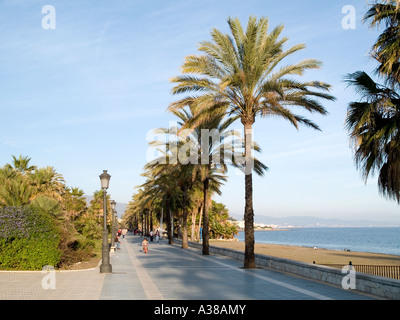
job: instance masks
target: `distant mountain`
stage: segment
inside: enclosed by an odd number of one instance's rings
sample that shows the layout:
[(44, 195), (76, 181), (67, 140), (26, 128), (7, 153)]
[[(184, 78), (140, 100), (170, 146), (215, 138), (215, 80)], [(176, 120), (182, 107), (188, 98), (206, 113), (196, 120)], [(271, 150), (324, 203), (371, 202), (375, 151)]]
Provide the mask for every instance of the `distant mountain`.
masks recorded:
[[(308, 216), (297, 216), (277, 217), (263, 216), (259, 215), (255, 217), (255, 222), (258, 223), (277, 225), (280, 227), (347, 227), (399, 227), (400, 225), (396, 225), (392, 223), (388, 222), (375, 221), (369, 220), (347, 220), (331, 218), (324, 218)], [(241, 220), (244, 218), (233, 215), (237, 220)]]
[[(295, 227), (366, 227), (400, 227), (400, 225), (382, 221), (362, 220), (347, 220), (332, 218), (324, 218), (309, 216), (298, 216), (276, 217), (257, 215), (255, 217), (255, 222), (265, 224), (276, 225), (282, 228)], [(117, 217), (121, 218), (125, 211), (127, 203), (116, 203)], [(229, 215), (237, 220), (243, 220), (243, 216), (232, 214)], [(89, 206), (91, 200), (93, 199), (93, 196), (84, 195)]]
[[(116, 205), (116, 209), (118, 218), (121, 218), (125, 211), (127, 204), (125, 203), (121, 203), (117, 202)], [(85, 195), (84, 196), (86, 199), (87, 205), (90, 205), (90, 201), (93, 199), (93, 196)]]

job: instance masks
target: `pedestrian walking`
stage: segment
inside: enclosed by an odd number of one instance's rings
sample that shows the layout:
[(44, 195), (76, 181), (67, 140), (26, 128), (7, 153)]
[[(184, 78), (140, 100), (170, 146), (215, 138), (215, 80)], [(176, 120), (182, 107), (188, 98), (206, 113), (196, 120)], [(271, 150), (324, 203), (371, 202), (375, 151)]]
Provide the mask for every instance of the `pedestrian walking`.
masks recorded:
[(148, 242), (147, 238), (144, 238), (143, 242), (142, 240), (142, 245), (144, 253), (146, 253), (147, 255), (148, 249)]
[(152, 230), (150, 232), (150, 241), (153, 242), (153, 238), (154, 234)]
[(114, 240), (114, 242), (116, 246), (117, 250), (120, 250), (120, 244), (121, 242), (119, 240), (119, 236), (118, 233)]
[(156, 243), (158, 243), (160, 238), (160, 235), (159, 230), (156, 230), (156, 234), (155, 235), (156, 239)]
[(127, 230), (125, 227), (123, 230), (122, 228), (122, 233), (123, 239), (124, 239), (127, 232)]

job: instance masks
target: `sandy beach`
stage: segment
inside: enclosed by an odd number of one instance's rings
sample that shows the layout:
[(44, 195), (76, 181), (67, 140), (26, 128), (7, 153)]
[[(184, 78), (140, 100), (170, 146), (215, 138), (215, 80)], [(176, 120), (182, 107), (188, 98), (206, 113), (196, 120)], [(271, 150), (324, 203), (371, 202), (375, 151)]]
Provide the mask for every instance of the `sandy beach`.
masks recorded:
[[(310, 263), (325, 264), (347, 264), (350, 260), (353, 264), (376, 265), (400, 265), (400, 256), (361, 252), (352, 252), (321, 249), (316, 249), (307, 247), (280, 245), (255, 243), (255, 253), (305, 262)], [(240, 251), (244, 251), (244, 242), (238, 241), (230, 241), (210, 240), (210, 246), (218, 246)]]

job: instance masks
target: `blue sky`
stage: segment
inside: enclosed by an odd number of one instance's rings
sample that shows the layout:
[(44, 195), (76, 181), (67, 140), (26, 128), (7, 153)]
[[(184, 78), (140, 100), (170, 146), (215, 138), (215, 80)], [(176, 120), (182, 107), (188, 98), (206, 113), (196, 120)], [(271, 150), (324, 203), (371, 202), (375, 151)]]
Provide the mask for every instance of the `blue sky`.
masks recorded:
[[(360, 21), (367, 8), (364, 0), (340, 0), (274, 1), (270, 0), (224, 1), (47, 1), (0, 0), (0, 109), (1, 115), (0, 138), (0, 166), (11, 161), (11, 155), (26, 155), (32, 158), (32, 163), (39, 166), (54, 166), (64, 177), (69, 186), (82, 188), (89, 195), (100, 188), (99, 175), (106, 168), (111, 175), (109, 193), (118, 202), (129, 202), (135, 187), (144, 181), (140, 175), (146, 162), (148, 147), (146, 137), (152, 129), (166, 126), (174, 118), (166, 112), (167, 106), (177, 98), (171, 95), (170, 78), (179, 74), (184, 57), (190, 54), (197, 54), (198, 42), (210, 39), (210, 30), (214, 27), (228, 33), (227, 17), (237, 17), (246, 25), (249, 15), (268, 16), (271, 28), (279, 24), (285, 24), (283, 35), (289, 37), (288, 45), (305, 43), (307, 48), (287, 59), (286, 64), (306, 58), (317, 58), (323, 62), (323, 68), (306, 73), (303, 79), (322, 80), (332, 85), (332, 93), (338, 100), (324, 104), (329, 116), (310, 116), (324, 131), (317, 132), (305, 127), (298, 131), (279, 119), (257, 119), (254, 129), (254, 137), (263, 150), (260, 159), (270, 167), (269, 172), (262, 178), (254, 177), (254, 206), (256, 215), (285, 216), (308, 215), (349, 219), (367, 219), (400, 223), (399, 207), (395, 202), (384, 199), (378, 193), (376, 179), (372, 178), (365, 184), (355, 166), (344, 123), (348, 103), (359, 97), (343, 82), (343, 75), (359, 70), (371, 72), (376, 64), (368, 57), (368, 53), (379, 32), (371, 30)], [(244, 177), (230, 170), (228, 183), (223, 187), (223, 195), (215, 199), (226, 204), (232, 214), (241, 215), (244, 210)], [(46, 5), (53, 5), (56, 11), (56, 29), (42, 29), (42, 8)], [(341, 12), (344, 5), (352, 5), (356, 10), (356, 29), (343, 29), (341, 23), (345, 15)]]

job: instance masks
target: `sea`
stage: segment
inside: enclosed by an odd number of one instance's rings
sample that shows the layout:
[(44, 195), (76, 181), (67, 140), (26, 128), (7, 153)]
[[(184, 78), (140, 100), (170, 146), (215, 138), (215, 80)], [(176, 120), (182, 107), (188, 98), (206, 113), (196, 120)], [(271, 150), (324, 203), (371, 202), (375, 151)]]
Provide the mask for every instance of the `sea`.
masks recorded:
[[(400, 255), (400, 227), (328, 227), (324, 228), (305, 228), (277, 229), (270, 231), (255, 231), (255, 243), (277, 244), (321, 248), (321, 249), (342, 250), (347, 250), (361, 252), (380, 253), (394, 255)], [(240, 241), (244, 241), (244, 232), (240, 231), (236, 238)]]

